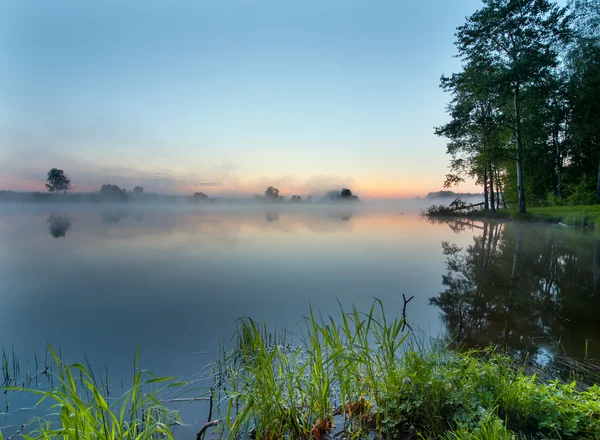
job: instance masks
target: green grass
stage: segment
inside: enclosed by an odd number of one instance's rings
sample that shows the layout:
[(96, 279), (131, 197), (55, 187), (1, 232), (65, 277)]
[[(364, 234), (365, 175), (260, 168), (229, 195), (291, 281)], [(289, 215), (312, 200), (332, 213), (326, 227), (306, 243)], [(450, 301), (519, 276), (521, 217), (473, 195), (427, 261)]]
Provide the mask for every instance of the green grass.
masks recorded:
[(52, 414), (48, 417), (34, 419), (29, 424), (26, 434), (20, 435), (27, 440), (76, 439), (118, 440), (125, 439), (137, 440), (172, 439), (172, 426), (180, 421), (177, 413), (167, 408), (157, 397), (163, 389), (182, 386), (171, 377), (157, 377), (146, 371), (138, 369), (136, 353), (133, 387), (117, 399), (111, 399), (103, 393), (104, 385), (97, 382), (90, 366), (80, 364), (66, 365), (51, 347), (49, 347), (57, 367), (57, 372), (55, 376), (56, 386), (49, 390), (29, 389), (7, 386), (6, 391), (24, 391), (40, 396), (37, 406), (50, 400)]
[(507, 357), (490, 350), (459, 353), (442, 346), (430, 345), (426, 347), (405, 335), (402, 319), (388, 319), (379, 301), (364, 315), (355, 309), (350, 313), (341, 312), (337, 320), (322, 318), (311, 312), (303, 327), (298, 345), (285, 341), (249, 319), (239, 320), (237, 344), (224, 356), (218, 368), (223, 426), (221, 436), (229, 439), (253, 437), (257, 439), (325, 439), (343, 432), (345, 438), (398, 438), (409, 433), (419, 438), (457, 440), (574, 438), (600, 439), (600, 387), (594, 386), (578, 391), (575, 383), (543, 382), (528, 374)]
[(521, 214), (515, 209), (499, 209), (493, 211), (478, 210), (463, 214), (451, 214), (456, 217), (499, 219), (510, 219), (536, 222), (563, 223), (570, 226), (585, 227), (595, 228), (600, 226), (600, 205), (579, 205), (575, 206), (532, 207), (527, 207), (527, 214)]

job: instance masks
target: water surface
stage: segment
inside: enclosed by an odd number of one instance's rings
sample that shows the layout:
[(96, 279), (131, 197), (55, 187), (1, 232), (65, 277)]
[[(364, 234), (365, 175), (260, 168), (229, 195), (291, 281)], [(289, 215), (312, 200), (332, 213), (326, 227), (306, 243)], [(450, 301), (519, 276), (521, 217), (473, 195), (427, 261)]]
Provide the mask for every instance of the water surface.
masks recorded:
[[(599, 357), (600, 325), (594, 312), (600, 309), (600, 236), (591, 231), (538, 224), (429, 221), (404, 205), (363, 205), (350, 207), (139, 207), (122, 205), (74, 206), (44, 205), (0, 205), (0, 345), (15, 347), (24, 365), (34, 351), (42, 353), (47, 340), (59, 349), (68, 361), (80, 361), (84, 352), (96, 365), (108, 363), (114, 386), (131, 375), (133, 350), (140, 344), (142, 365), (158, 374), (191, 377), (213, 360), (221, 344), (231, 336), (235, 319), (243, 315), (293, 332), (296, 324), (307, 314), (309, 305), (326, 316), (338, 314), (339, 304), (367, 310), (375, 297), (382, 300), (389, 314), (402, 313), (402, 294), (415, 297), (408, 305), (408, 318), (413, 328), (439, 338), (460, 330), (467, 344), (478, 346), (494, 344), (525, 355), (550, 356), (557, 351), (578, 357)], [(19, 403), (11, 406), (2, 426), (19, 424), (24, 416), (18, 409)], [(206, 415), (198, 409), (187, 423), (202, 424)]]

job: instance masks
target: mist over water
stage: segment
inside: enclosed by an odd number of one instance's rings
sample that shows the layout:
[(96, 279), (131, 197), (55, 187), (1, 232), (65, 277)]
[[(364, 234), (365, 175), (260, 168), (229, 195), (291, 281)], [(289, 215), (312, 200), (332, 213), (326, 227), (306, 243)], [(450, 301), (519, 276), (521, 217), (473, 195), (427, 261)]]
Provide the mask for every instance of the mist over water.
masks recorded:
[[(468, 344), (479, 346), (494, 343), (521, 352), (551, 355), (559, 340), (567, 354), (582, 357), (587, 338), (589, 355), (599, 356), (600, 331), (591, 313), (600, 306), (600, 236), (592, 232), (546, 225), (430, 221), (418, 214), (431, 200), (330, 205), (134, 206), (119, 204), (0, 205), (0, 343), (7, 348), (14, 344), (23, 364), (34, 352), (43, 353), (46, 340), (59, 348), (68, 362), (81, 361), (83, 352), (100, 367), (107, 361), (114, 388), (131, 377), (133, 352), (140, 343), (142, 367), (161, 375), (194, 376), (214, 359), (223, 341), (229, 342), (236, 319), (243, 315), (293, 333), (310, 306), (324, 316), (338, 316), (340, 304), (366, 311), (375, 297), (381, 299), (390, 315), (402, 313), (402, 294), (415, 297), (408, 307), (408, 319), (414, 328), (436, 337), (445, 337), (461, 326)], [(2, 425), (19, 424), (25, 417), (15, 404)], [(191, 424), (203, 423), (206, 413), (193, 409)]]

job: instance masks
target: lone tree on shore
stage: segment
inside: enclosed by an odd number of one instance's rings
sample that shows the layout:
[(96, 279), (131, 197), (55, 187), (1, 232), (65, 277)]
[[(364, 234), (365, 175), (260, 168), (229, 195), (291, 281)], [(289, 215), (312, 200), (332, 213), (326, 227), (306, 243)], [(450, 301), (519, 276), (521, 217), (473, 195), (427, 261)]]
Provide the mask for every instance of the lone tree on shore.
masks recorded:
[(133, 190), (133, 194), (137, 196), (139, 196), (143, 195), (144, 191), (144, 188), (140, 186), (136, 186)]
[(57, 194), (62, 191), (66, 194), (67, 191), (70, 187), (70, 179), (65, 175), (63, 170), (60, 170), (56, 168), (53, 168), (48, 172), (46, 181), (49, 182), (45, 185), (49, 192), (54, 192)]
[(269, 201), (279, 201), (283, 199), (283, 198), (284, 197), (279, 195), (279, 189), (276, 188), (272, 186), (269, 186), (265, 191), (265, 199)]

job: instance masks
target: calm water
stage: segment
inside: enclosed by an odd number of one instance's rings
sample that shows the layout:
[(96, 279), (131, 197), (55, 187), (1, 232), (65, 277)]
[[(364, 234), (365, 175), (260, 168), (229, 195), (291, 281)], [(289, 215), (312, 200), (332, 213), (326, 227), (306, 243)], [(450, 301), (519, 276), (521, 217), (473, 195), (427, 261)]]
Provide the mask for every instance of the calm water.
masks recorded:
[[(231, 335), (236, 317), (247, 316), (275, 327), (292, 329), (307, 314), (309, 305), (326, 315), (338, 313), (338, 300), (345, 306), (367, 310), (374, 296), (382, 300), (389, 313), (402, 313), (402, 293), (415, 297), (408, 306), (408, 318), (414, 327), (434, 336), (445, 336), (460, 328), (471, 345), (494, 343), (520, 353), (550, 356), (557, 350), (582, 359), (586, 355), (600, 359), (600, 234), (557, 226), (512, 223), (430, 222), (405, 205), (361, 205), (353, 208), (289, 207), (266, 211), (263, 207), (204, 208), (97, 206), (66, 206), (0, 205), (0, 344), (18, 351), (23, 371), (34, 350), (42, 354), (47, 340), (60, 349), (67, 361), (81, 361), (84, 353), (97, 365), (108, 363), (114, 387), (131, 376), (133, 350), (140, 343), (142, 366), (158, 374), (192, 377), (213, 359), (222, 341)], [(25, 417), (18, 409), (25, 404), (17, 399), (0, 425), (6, 434)], [(203, 424), (206, 414), (199, 409), (191, 411), (190, 424)]]

